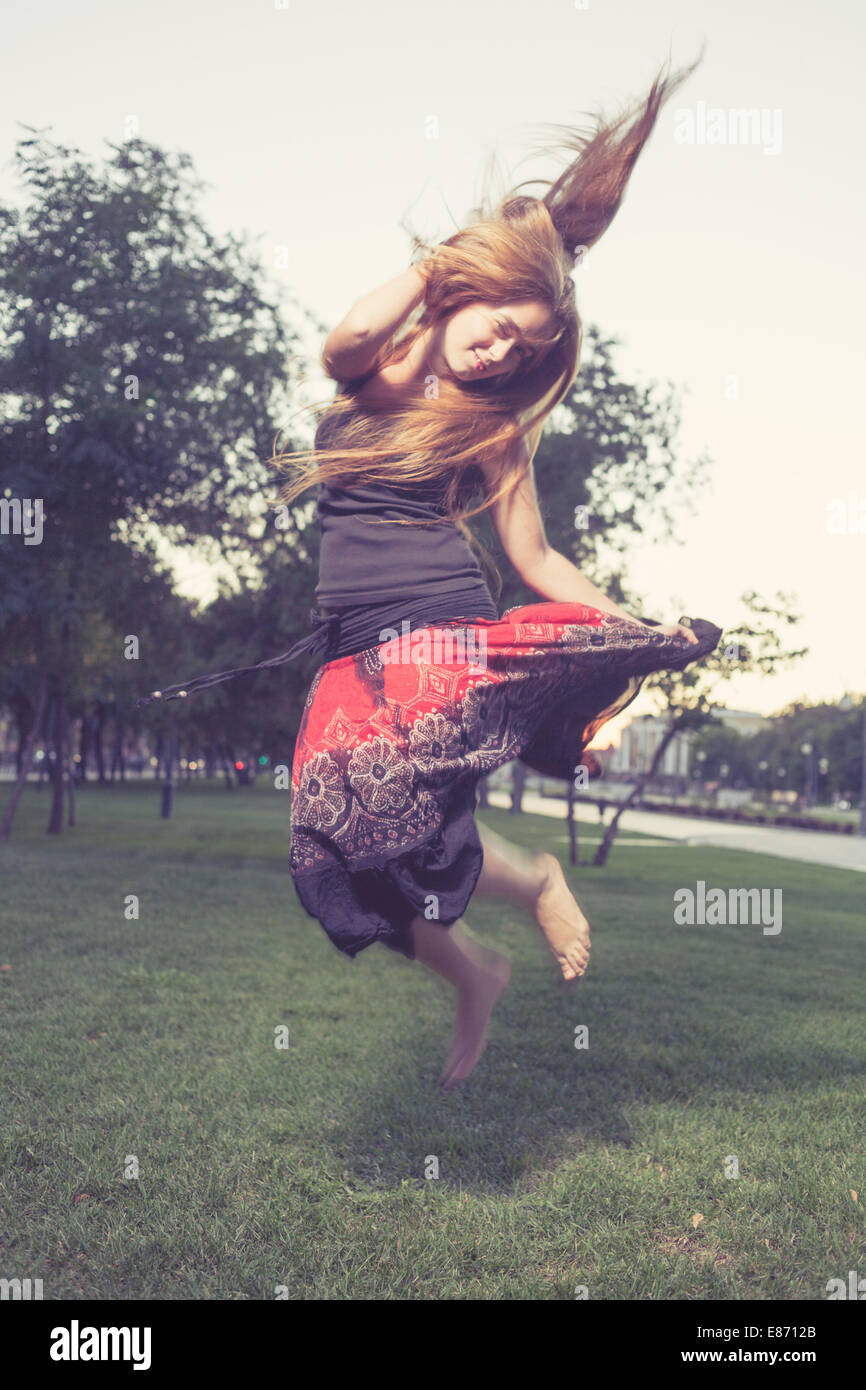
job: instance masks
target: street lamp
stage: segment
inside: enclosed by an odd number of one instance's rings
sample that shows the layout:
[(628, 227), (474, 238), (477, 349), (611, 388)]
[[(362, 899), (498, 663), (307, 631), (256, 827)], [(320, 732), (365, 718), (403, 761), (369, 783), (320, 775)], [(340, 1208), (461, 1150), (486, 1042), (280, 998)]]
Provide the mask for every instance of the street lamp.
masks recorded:
[(806, 758), (804, 788), (804, 802), (807, 807), (811, 805), (810, 797), (811, 783), (811, 756), (813, 752), (813, 745), (807, 741), (800, 745), (800, 752)]
[[(829, 770), (829, 758), (822, 756), (818, 761), (818, 772), (821, 778), (825, 778)], [(826, 786), (825, 784), (824, 793), (824, 800), (826, 801), (827, 797), (826, 792)], [(820, 783), (818, 789), (820, 792)], [(815, 799), (820, 799), (819, 797)]]
[(699, 794), (703, 791), (704, 765), (707, 755), (705, 750), (698, 750), (695, 755), (695, 775), (699, 785)]

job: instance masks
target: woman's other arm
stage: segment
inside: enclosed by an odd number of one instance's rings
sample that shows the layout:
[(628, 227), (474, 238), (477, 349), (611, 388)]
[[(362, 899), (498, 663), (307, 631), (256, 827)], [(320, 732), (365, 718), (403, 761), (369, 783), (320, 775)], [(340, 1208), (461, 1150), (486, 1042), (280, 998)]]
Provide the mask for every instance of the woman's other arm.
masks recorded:
[[(523, 581), (543, 598), (551, 601), (584, 604), (649, 628), (606, 596), (563, 555), (548, 545), (539, 508), (531, 459), (540, 435), (540, 426), (527, 437), (528, 441), (518, 441), (517, 471), (528, 466), (524, 475), (514, 489), (494, 503), (491, 509), (492, 519), (508, 558)], [(687, 629), (680, 629), (695, 642), (697, 638)], [(654, 626), (653, 631), (665, 630)]]
[(326, 336), (321, 355), (321, 363), (328, 375), (339, 382), (353, 380), (364, 375), (373, 365), (378, 351), (423, 297), (426, 289), (426, 280), (422, 270), (413, 266), (388, 281), (355, 303), (341, 323)]

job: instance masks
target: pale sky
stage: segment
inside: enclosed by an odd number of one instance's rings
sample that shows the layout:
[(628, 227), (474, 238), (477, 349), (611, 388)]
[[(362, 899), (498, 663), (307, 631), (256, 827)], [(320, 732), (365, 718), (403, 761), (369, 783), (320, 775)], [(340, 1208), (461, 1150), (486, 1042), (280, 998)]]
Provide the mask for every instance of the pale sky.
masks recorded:
[[(511, 184), (552, 168), (529, 156), (541, 122), (574, 123), (600, 104), (606, 113), (643, 94), (670, 49), (675, 65), (688, 63), (707, 39), (705, 62), (665, 107), (613, 226), (576, 272), (581, 316), (622, 339), (619, 367), (638, 380), (673, 381), (684, 398), (681, 456), (712, 453), (712, 486), (678, 528), (681, 544), (635, 548), (628, 565), (633, 587), (648, 597), (644, 611), (670, 623), (684, 613), (733, 628), (745, 589), (792, 594), (803, 618), (794, 643), (812, 649), (798, 665), (773, 677), (741, 677), (725, 687), (728, 705), (770, 713), (796, 698), (833, 700), (866, 689), (863, 601), (866, 582), (866, 487), (861, 420), (864, 298), (861, 90), (866, 26), (860, 0), (689, 0), (576, 4), (561, 0), (504, 0), (440, 4), (289, 0), (157, 0), (133, 9), (99, 0), (13, 2), (5, 9), (0, 198), (19, 202), (10, 158), (24, 122), (100, 160), (132, 129), (165, 148), (187, 151), (208, 184), (201, 211), (215, 233), (244, 229), (256, 239), (276, 291), (331, 327), (360, 296), (406, 268), (411, 250), (400, 220), (411, 211), (418, 231), (435, 241), (450, 234), (478, 199), (481, 173), (494, 150)], [(764, 124), (745, 140), (728, 112), (756, 108)], [(185, 589), (204, 593), (205, 570), (185, 566)], [(842, 530), (829, 529), (836, 504)]]

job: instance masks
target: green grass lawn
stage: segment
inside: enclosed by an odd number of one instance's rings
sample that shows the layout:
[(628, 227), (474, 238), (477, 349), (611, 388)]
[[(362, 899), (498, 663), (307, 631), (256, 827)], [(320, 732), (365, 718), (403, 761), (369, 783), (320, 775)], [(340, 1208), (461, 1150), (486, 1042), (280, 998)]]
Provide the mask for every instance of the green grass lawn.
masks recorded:
[[(43, 1278), (45, 1298), (273, 1299), (279, 1285), (294, 1299), (573, 1299), (578, 1285), (593, 1299), (824, 1299), (827, 1280), (866, 1268), (863, 1109), (865, 1060), (863, 875), (786, 860), (703, 847), (615, 846), (607, 867), (569, 870), (592, 927), (593, 957), (586, 980), (570, 988), (518, 909), (488, 900), (471, 906), (466, 918), (481, 940), (508, 949), (514, 965), (511, 987), (493, 1016), (489, 1048), (463, 1090), (442, 1096), (434, 1088), (449, 1045), (453, 1003), (447, 987), (421, 967), (376, 945), (350, 962), (300, 908), (288, 871), (289, 795), (260, 785), (228, 794), (220, 783), (180, 789), (172, 822), (162, 822), (154, 784), (80, 790), (78, 828), (47, 837), (48, 791), (27, 790), (9, 845), (0, 848), (3, 881), (0, 1010), (4, 1065), (0, 1225), (0, 1277)], [(710, 886), (782, 888), (785, 924), (777, 937), (756, 926), (674, 926), (672, 893), (703, 878)], [(483, 818), (507, 837), (567, 856), (562, 827), (549, 819), (490, 810)], [(589, 1026), (589, 1049), (574, 1048), (575, 1026)], [(128, 894), (140, 898), (138, 921), (123, 915)], [(275, 1029), (288, 1026), (289, 1048), (275, 1048)], [(580, 826), (584, 857), (598, 827)], [(129, 1155), (138, 1159), (139, 1179), (124, 1176)], [(725, 1177), (728, 1157), (737, 1156), (739, 1178)], [(424, 1178), (432, 1155), (440, 1177)]]

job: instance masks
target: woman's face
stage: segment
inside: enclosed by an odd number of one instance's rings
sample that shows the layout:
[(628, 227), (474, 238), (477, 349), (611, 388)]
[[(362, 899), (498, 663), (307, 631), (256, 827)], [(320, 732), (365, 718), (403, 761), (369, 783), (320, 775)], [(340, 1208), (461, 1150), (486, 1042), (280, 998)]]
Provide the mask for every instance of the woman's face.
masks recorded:
[(523, 363), (528, 365), (534, 355), (530, 339), (532, 335), (550, 332), (553, 326), (552, 312), (542, 301), (517, 301), (506, 305), (495, 305), (480, 301), (465, 306), (440, 323), (431, 343), (433, 370), (445, 368), (459, 380), (465, 382), (510, 375)]

